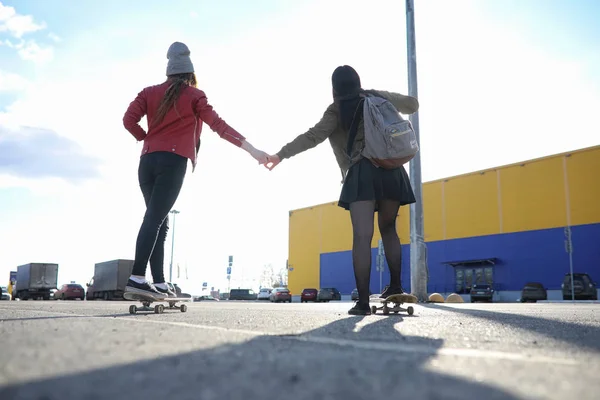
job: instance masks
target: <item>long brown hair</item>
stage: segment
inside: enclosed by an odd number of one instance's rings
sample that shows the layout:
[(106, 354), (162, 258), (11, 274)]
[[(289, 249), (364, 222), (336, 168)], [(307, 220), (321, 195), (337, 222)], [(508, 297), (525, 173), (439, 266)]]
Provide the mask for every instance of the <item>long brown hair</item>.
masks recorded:
[(182, 73), (182, 74), (169, 75), (167, 81), (171, 83), (165, 93), (151, 124), (156, 125), (161, 123), (168, 111), (173, 107), (175, 107), (177, 101), (184, 87), (187, 86), (197, 87), (197, 82), (195, 73)]

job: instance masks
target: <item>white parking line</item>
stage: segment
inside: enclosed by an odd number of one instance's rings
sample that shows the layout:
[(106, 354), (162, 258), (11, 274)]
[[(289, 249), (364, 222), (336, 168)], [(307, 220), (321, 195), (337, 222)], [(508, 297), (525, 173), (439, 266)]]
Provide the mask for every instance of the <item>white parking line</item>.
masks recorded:
[[(88, 315), (39, 310), (29, 310), (42, 313), (57, 314), (76, 317), (115, 320), (115, 319), (140, 323), (166, 325), (191, 328), (202, 330), (208, 330), (247, 335), (253, 337), (269, 336), (287, 340), (319, 344), (333, 345), (368, 350), (373, 350), (409, 354), (421, 354), (431, 356), (438, 356), (491, 359), (535, 363), (548, 363), (566, 365), (577, 365), (582, 364), (575, 359), (529, 355), (525, 354), (499, 351), (457, 348), (434, 348), (427, 346), (404, 343), (396, 343), (364, 341), (317, 336), (302, 333), (294, 334), (284, 334), (216, 326), (195, 324), (183, 322), (154, 320), (150, 319), (139, 319), (127, 316), (121, 317)], [(0, 309), (9, 309), (1, 306)]]

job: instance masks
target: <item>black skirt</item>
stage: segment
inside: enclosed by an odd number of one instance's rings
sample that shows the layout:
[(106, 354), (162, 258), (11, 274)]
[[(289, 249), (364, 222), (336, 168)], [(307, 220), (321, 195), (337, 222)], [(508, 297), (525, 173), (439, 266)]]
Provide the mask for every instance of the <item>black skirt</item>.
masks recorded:
[(364, 158), (352, 166), (349, 170), (343, 185), (338, 205), (348, 211), (351, 203), (358, 201), (376, 201), (375, 210), (378, 210), (379, 201), (384, 200), (394, 200), (399, 202), (401, 206), (414, 203), (416, 202), (413, 190), (407, 173), (404, 167), (391, 170), (375, 167), (368, 159)]

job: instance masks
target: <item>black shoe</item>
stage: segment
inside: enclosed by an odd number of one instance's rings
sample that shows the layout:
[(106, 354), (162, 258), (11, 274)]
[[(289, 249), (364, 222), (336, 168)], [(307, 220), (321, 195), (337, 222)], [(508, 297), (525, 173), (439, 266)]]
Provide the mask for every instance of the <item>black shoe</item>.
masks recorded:
[(141, 283), (136, 282), (131, 279), (129, 279), (125, 288), (125, 292), (134, 293), (138, 293), (138, 294), (150, 296), (158, 299), (162, 299), (167, 297), (167, 295), (157, 290), (157, 288), (149, 282)]
[(168, 297), (172, 298), (176, 298), (177, 296), (167, 285), (167, 289), (164, 289), (158, 286), (154, 286), (156, 290), (164, 294)]
[(371, 315), (371, 310), (368, 303), (364, 303), (356, 302), (356, 303), (348, 312), (348, 314), (353, 315)]
[(401, 287), (392, 287), (388, 285), (389, 286), (386, 286), (383, 292), (380, 296), (380, 298), (384, 299), (390, 296), (398, 294), (403, 294), (405, 293)]

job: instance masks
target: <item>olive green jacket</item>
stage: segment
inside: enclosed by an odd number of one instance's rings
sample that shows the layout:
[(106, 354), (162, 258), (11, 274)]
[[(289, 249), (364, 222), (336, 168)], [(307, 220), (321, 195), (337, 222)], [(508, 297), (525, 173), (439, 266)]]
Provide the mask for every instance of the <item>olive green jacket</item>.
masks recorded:
[[(355, 141), (353, 146), (352, 157), (347, 156), (347, 148), (349, 132), (343, 129), (339, 124), (338, 111), (336, 104), (332, 103), (326, 110), (323, 116), (319, 122), (305, 133), (298, 136), (292, 141), (284, 146), (277, 154), (281, 160), (292, 157), (298, 154), (314, 147), (328, 139), (331, 145), (338, 164), (341, 170), (343, 181), (351, 165), (360, 160), (361, 156), (360, 154), (364, 146), (364, 127), (362, 119), (359, 124)], [(419, 108), (419, 104), (416, 98), (392, 92), (373, 90), (368, 90), (367, 93), (373, 94), (385, 98), (392, 103), (399, 112), (403, 114), (411, 114), (416, 112)]]

